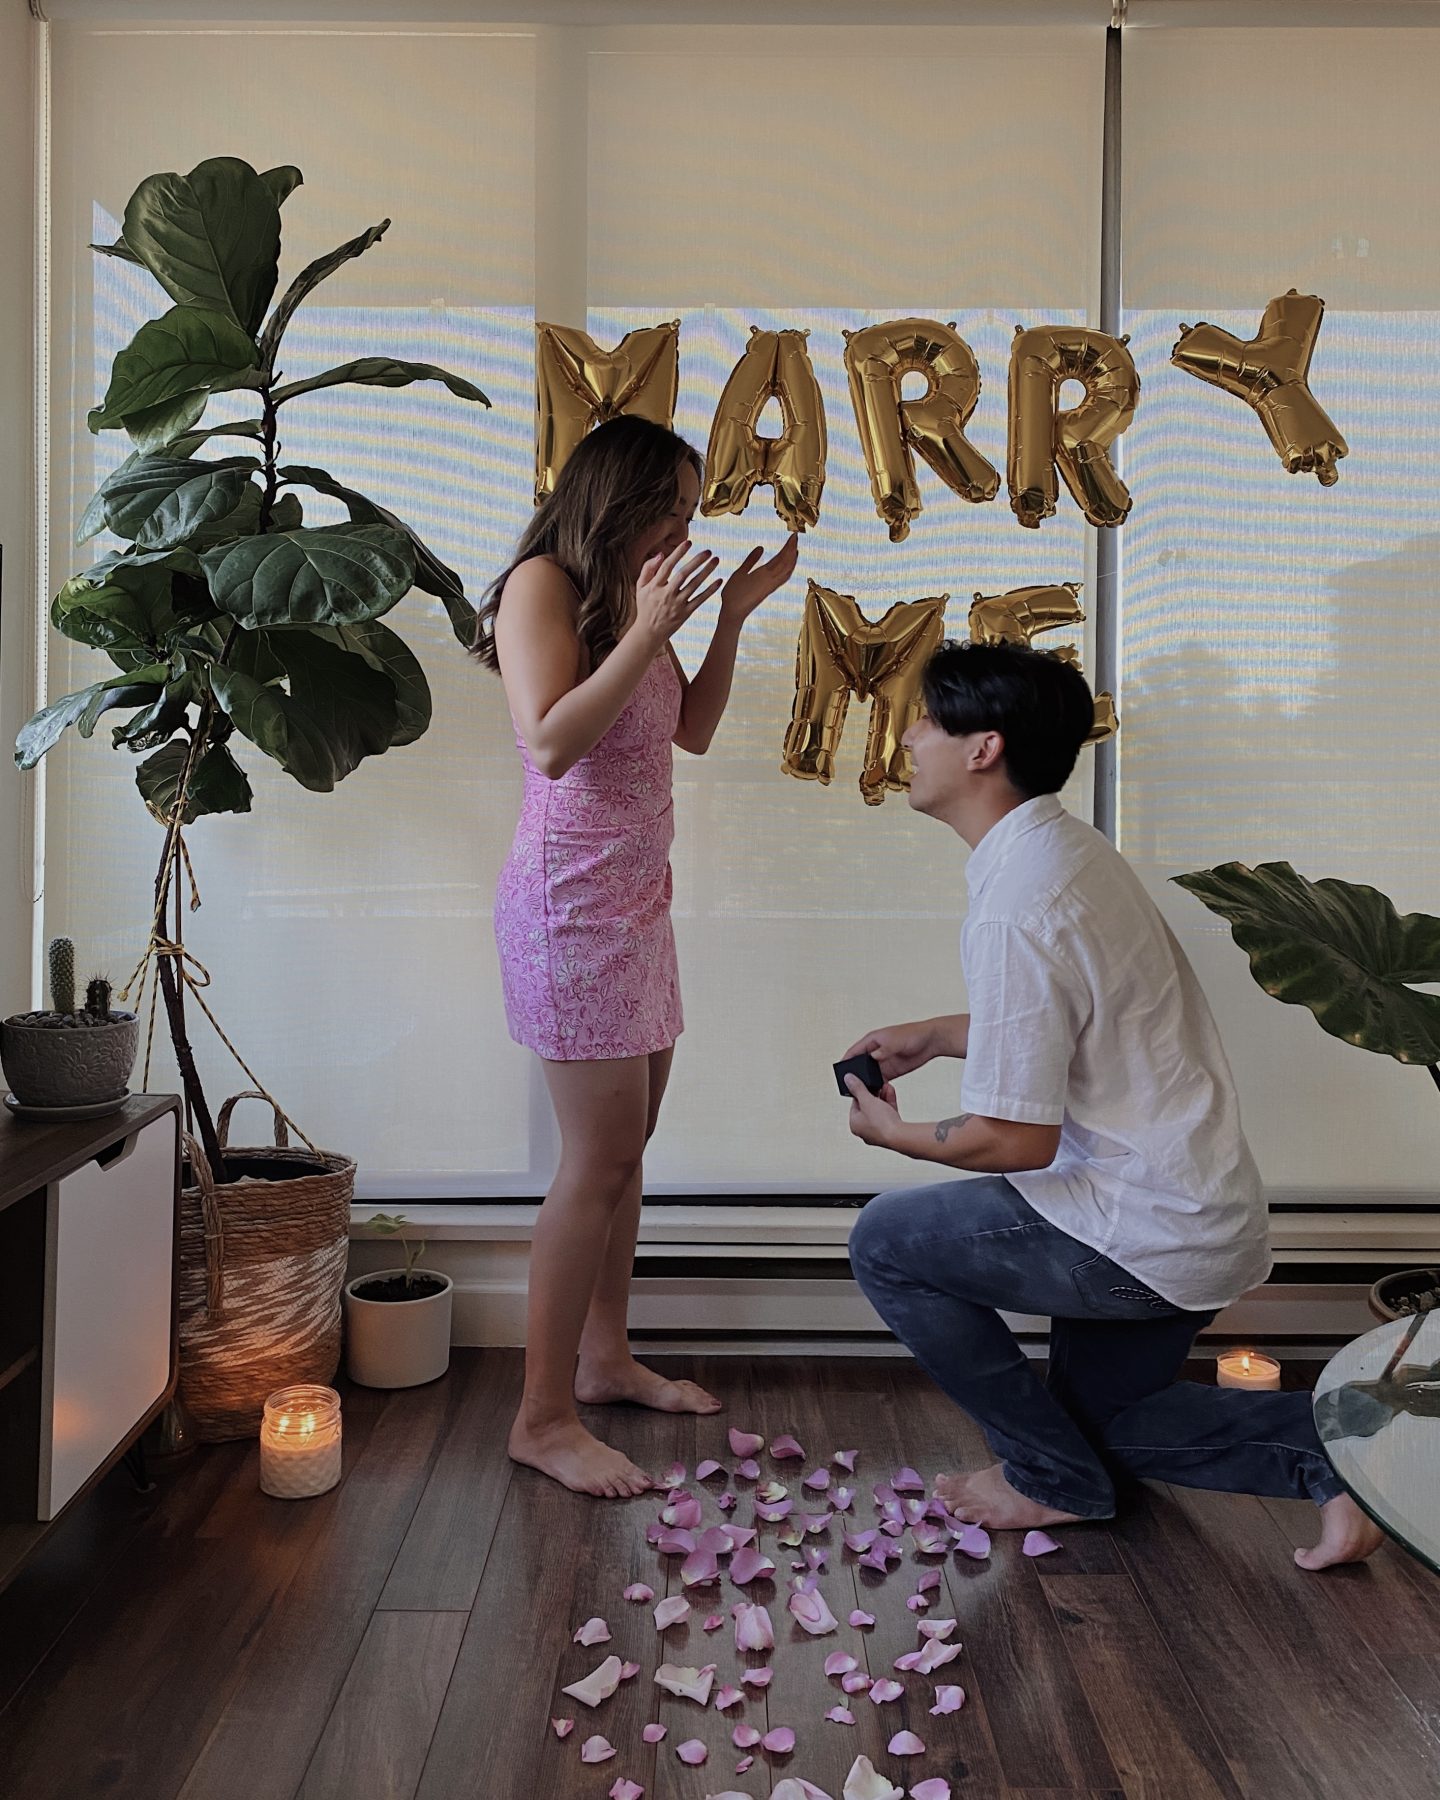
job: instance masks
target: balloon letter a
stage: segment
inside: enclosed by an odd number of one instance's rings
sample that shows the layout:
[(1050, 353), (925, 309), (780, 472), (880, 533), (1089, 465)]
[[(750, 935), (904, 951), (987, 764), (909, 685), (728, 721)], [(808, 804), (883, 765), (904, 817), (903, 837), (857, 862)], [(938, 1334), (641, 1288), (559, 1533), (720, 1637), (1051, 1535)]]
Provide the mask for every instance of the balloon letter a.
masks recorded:
[[(789, 530), (800, 531), (817, 524), (825, 476), (827, 439), (823, 400), (806, 347), (806, 332), (792, 329), (764, 331), (752, 326), (749, 342), (727, 381), (710, 432), (701, 509), (703, 516), (744, 512), (756, 485), (773, 485), (775, 509)], [(779, 438), (761, 437), (755, 426), (770, 397), (777, 397), (785, 423)]]

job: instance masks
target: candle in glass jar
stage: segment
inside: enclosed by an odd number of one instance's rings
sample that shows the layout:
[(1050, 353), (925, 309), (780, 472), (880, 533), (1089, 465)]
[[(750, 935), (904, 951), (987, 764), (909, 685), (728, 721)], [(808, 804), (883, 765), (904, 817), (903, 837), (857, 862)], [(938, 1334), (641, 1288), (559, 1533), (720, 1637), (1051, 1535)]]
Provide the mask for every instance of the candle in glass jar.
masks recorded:
[(1280, 1364), (1274, 1358), (1254, 1350), (1237, 1349), (1223, 1352), (1217, 1358), (1217, 1383), (1220, 1387), (1264, 1391), (1280, 1390)]
[(320, 1385), (302, 1384), (280, 1390), (266, 1399), (260, 1433), (260, 1485), (265, 1494), (288, 1499), (312, 1497), (332, 1489), (340, 1479), (342, 1462), (342, 1436), (339, 1395), (332, 1389)]

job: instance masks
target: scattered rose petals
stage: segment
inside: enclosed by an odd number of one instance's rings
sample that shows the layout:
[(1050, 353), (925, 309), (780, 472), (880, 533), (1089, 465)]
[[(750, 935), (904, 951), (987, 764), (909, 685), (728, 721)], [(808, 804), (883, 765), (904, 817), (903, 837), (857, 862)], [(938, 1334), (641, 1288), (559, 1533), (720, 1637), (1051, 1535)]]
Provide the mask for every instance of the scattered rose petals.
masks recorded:
[(609, 1642), (611, 1635), (608, 1625), (603, 1619), (597, 1616), (589, 1619), (573, 1634), (572, 1641), (586, 1647)]
[(907, 1730), (903, 1730), (893, 1735), (888, 1745), (889, 1754), (900, 1756), (911, 1756), (923, 1754), (926, 1746), (915, 1734)]
[(663, 1508), (660, 1516), (663, 1523), (675, 1530), (694, 1530), (700, 1526), (703, 1516), (701, 1502), (686, 1490), (674, 1494), (669, 1504)]
[(683, 1464), (676, 1462), (659, 1478), (658, 1486), (664, 1491), (672, 1491), (682, 1486), (686, 1478), (686, 1470)]
[(869, 1690), (869, 1698), (876, 1704), (888, 1703), (900, 1698), (904, 1691), (902, 1684), (891, 1679), (882, 1677), (874, 1681)]
[(792, 1509), (792, 1502), (788, 1497), (773, 1505), (756, 1504), (756, 1518), (768, 1523), (777, 1523), (786, 1518)]
[(733, 1510), (738, 1503), (737, 1498), (733, 1493), (727, 1492), (719, 1497), (717, 1505), (720, 1509), (727, 1512)]
[(958, 1621), (952, 1617), (945, 1619), (930, 1619), (919, 1621), (918, 1628), (921, 1635), (928, 1638), (948, 1639), (956, 1629)]
[(693, 1531), (688, 1529), (671, 1530), (662, 1527), (655, 1541), (656, 1547), (662, 1555), (690, 1555), (698, 1545)]
[(706, 1459), (698, 1464), (695, 1473), (696, 1479), (702, 1481), (707, 1479), (712, 1475), (723, 1470), (723, 1464), (714, 1459)]
[(829, 1511), (819, 1513), (807, 1513), (803, 1515), (805, 1531), (809, 1534), (815, 1535), (827, 1529), (833, 1517), (833, 1513)]
[(734, 1531), (728, 1526), (715, 1525), (708, 1528), (697, 1538), (696, 1545), (697, 1550), (709, 1551), (717, 1556), (730, 1554), (736, 1546)]
[(784, 1532), (777, 1534), (776, 1542), (778, 1547), (787, 1548), (798, 1548), (803, 1541), (804, 1535), (804, 1529), (802, 1524), (796, 1523), (786, 1528)]
[(665, 1738), (668, 1729), (663, 1723), (653, 1722), (645, 1725), (642, 1731), (642, 1740), (648, 1744), (657, 1744)]
[(805, 1553), (805, 1563), (808, 1568), (814, 1571), (824, 1570), (828, 1565), (829, 1549), (813, 1546), (807, 1546)]
[(990, 1535), (981, 1527), (968, 1523), (962, 1523), (955, 1532), (956, 1547), (963, 1554), (973, 1559), (982, 1559), (989, 1556), (991, 1548)]
[(857, 1659), (845, 1651), (834, 1651), (825, 1658), (824, 1672), (827, 1677), (847, 1674), (858, 1667)]
[(654, 1609), (654, 1621), (657, 1631), (663, 1632), (671, 1626), (688, 1618), (691, 1612), (690, 1602), (679, 1596), (671, 1596), (661, 1600)]
[(762, 1447), (765, 1441), (762, 1434), (747, 1432), (731, 1426), (728, 1431), (728, 1441), (731, 1452), (738, 1457), (753, 1457)]
[(842, 1512), (849, 1511), (852, 1505), (854, 1496), (854, 1490), (846, 1486), (839, 1486), (833, 1490), (833, 1503), (836, 1510)]
[(913, 1800), (952, 1800), (952, 1790), (948, 1781), (942, 1777), (930, 1777), (912, 1786), (909, 1791)]
[(836, 1451), (831, 1458), (832, 1462), (850, 1473), (854, 1472), (856, 1459), (858, 1451), (854, 1449)]
[[(736, 1764), (736, 1774), (745, 1774), (753, 1764), (754, 1760), (753, 1755), (745, 1755)], [(751, 1800), (750, 1795), (743, 1795), (730, 1791), (726, 1793), (712, 1797), (707, 1797), (707, 1800)]]
[(776, 1567), (773, 1561), (753, 1547), (747, 1545), (736, 1551), (730, 1565), (730, 1579), (737, 1585), (744, 1586), (758, 1579), (773, 1575)]
[(678, 1697), (694, 1699), (702, 1706), (708, 1703), (717, 1665), (707, 1665), (701, 1668), (674, 1665), (667, 1663), (656, 1669), (654, 1683)]
[(642, 1800), (644, 1790), (642, 1786), (627, 1778), (619, 1777), (609, 1791), (610, 1800)]
[(772, 1789), (770, 1800), (833, 1800), (826, 1792), (803, 1778), (797, 1777), (786, 1777)]
[(739, 1702), (744, 1696), (741, 1688), (727, 1684), (718, 1690), (714, 1697), (715, 1710), (724, 1711)]
[(787, 1603), (788, 1609), (803, 1629), (811, 1635), (823, 1635), (838, 1629), (838, 1622), (830, 1610), (823, 1596), (817, 1591), (811, 1592), (805, 1591), (792, 1593)]
[(708, 1748), (701, 1740), (691, 1739), (677, 1746), (676, 1753), (680, 1760), (691, 1766), (700, 1766), (708, 1759)]
[(926, 1520), (928, 1502), (912, 1498), (907, 1498), (900, 1502), (901, 1515), (906, 1523), (912, 1527), (918, 1525)]
[(881, 1532), (892, 1538), (900, 1536), (904, 1530), (904, 1522), (902, 1518), (887, 1518), (882, 1520), (879, 1528)]
[(926, 1639), (919, 1661), (915, 1665), (918, 1671), (926, 1674), (954, 1660), (961, 1652), (962, 1646), (958, 1643), (947, 1643), (941, 1639)]
[(859, 1559), (860, 1566), (871, 1568), (883, 1574), (888, 1571), (888, 1561), (881, 1549), (878, 1545), (866, 1551)]
[(747, 1458), (738, 1464), (735, 1471), (737, 1477), (748, 1480), (757, 1480), (760, 1474), (760, 1465), (752, 1458)]
[(622, 1665), (620, 1657), (611, 1655), (604, 1660), (591, 1674), (580, 1681), (564, 1687), (561, 1691), (593, 1708), (614, 1693), (620, 1682)]
[(831, 1486), (831, 1476), (829, 1470), (822, 1466), (816, 1469), (804, 1477), (803, 1482), (804, 1486), (814, 1491), (825, 1491)]
[(849, 1616), (848, 1623), (853, 1628), (861, 1628), (874, 1627), (876, 1617), (860, 1609), (854, 1609)]
[(887, 1481), (872, 1485), (872, 1496), (877, 1507), (898, 1506), (898, 1500), (893, 1488)]
[(935, 1692), (936, 1705), (929, 1709), (932, 1716), (940, 1716), (958, 1711), (964, 1705), (965, 1695), (963, 1688), (957, 1685), (936, 1685)]
[(921, 1476), (912, 1467), (904, 1466), (891, 1478), (890, 1485), (897, 1494), (913, 1492), (924, 1493), (926, 1484)]
[(721, 1628), (725, 1622), (725, 1616), (722, 1612), (708, 1616), (703, 1622), (702, 1629), (707, 1633)]
[(622, 1662), (620, 1677), (621, 1682), (633, 1679), (640, 1671), (641, 1665), (637, 1662), (631, 1661)]
[(917, 1582), (916, 1591), (920, 1593), (929, 1593), (937, 1591), (941, 1585), (941, 1573), (937, 1570), (929, 1570), (922, 1574)]
[(772, 1754), (788, 1754), (794, 1750), (796, 1740), (794, 1730), (787, 1726), (779, 1726), (767, 1731), (761, 1739), (761, 1747)]
[(743, 1670), (740, 1681), (745, 1685), (760, 1689), (768, 1688), (773, 1677), (773, 1669), (767, 1666)]
[(624, 1590), (623, 1598), (627, 1601), (641, 1603), (647, 1602), (654, 1598), (654, 1589), (643, 1583), (633, 1583)]
[(950, 1534), (938, 1525), (930, 1521), (923, 1521), (913, 1526), (912, 1535), (918, 1552), (927, 1555), (943, 1555), (948, 1553), (951, 1541)]
[(697, 1548), (681, 1564), (681, 1581), (686, 1586), (707, 1585), (719, 1578), (719, 1567), (716, 1555), (713, 1551)]
[(1032, 1530), (1027, 1532), (1022, 1544), (1022, 1553), (1028, 1557), (1037, 1557), (1059, 1550), (1062, 1546), (1042, 1530)]
[(758, 1729), (747, 1723), (739, 1723), (732, 1730), (732, 1744), (739, 1749), (748, 1749), (759, 1743), (762, 1735)]
[(829, 1721), (848, 1726), (853, 1726), (855, 1722), (853, 1713), (846, 1707), (838, 1705), (828, 1710), (824, 1716)]
[(772, 1440), (769, 1447), (771, 1456), (776, 1460), (793, 1459), (804, 1459), (805, 1451), (792, 1435), (784, 1434)]
[(789, 1490), (783, 1483), (775, 1480), (768, 1480), (756, 1489), (755, 1498), (758, 1502), (766, 1504), (775, 1504), (787, 1497)]
[(913, 1612), (921, 1611), (928, 1607), (930, 1603), (928, 1596), (922, 1593), (917, 1593), (907, 1597), (906, 1605), (908, 1609)]
[(581, 1761), (590, 1764), (603, 1762), (616, 1754), (616, 1750), (603, 1735), (598, 1734), (586, 1739), (581, 1748)]
[(734, 1548), (740, 1548), (753, 1545), (759, 1535), (754, 1527), (740, 1525), (733, 1523), (727, 1523), (723, 1528), (732, 1541)]
[(903, 1800), (903, 1790), (890, 1782), (887, 1778), (876, 1771), (867, 1757), (862, 1756), (857, 1758), (846, 1778), (843, 1790), (843, 1800)]
[(742, 1603), (733, 1608), (737, 1652), (767, 1651), (773, 1648), (775, 1642), (772, 1622), (765, 1605)]
[(869, 1675), (864, 1671), (858, 1669), (843, 1676), (841, 1682), (842, 1689), (848, 1694), (867, 1691), (872, 1684)]
[(556, 1737), (563, 1740), (574, 1730), (574, 1720), (570, 1718), (551, 1718), (550, 1723)]
[(923, 1652), (919, 1649), (903, 1654), (895, 1659), (893, 1666), (897, 1671), (910, 1673), (919, 1663)]

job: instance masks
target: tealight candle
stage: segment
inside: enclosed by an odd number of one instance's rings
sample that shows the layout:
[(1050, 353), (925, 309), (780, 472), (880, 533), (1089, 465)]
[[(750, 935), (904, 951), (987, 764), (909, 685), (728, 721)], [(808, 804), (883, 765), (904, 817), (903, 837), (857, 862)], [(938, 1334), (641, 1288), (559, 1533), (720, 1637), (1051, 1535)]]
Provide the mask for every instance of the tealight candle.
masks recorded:
[(1220, 1387), (1262, 1391), (1279, 1390), (1281, 1381), (1280, 1365), (1274, 1358), (1254, 1350), (1236, 1349), (1223, 1352), (1217, 1357), (1217, 1383)]
[(264, 1493), (289, 1500), (320, 1495), (339, 1483), (342, 1464), (342, 1433), (339, 1395), (328, 1387), (303, 1383), (280, 1390), (266, 1399), (260, 1433), (260, 1485)]

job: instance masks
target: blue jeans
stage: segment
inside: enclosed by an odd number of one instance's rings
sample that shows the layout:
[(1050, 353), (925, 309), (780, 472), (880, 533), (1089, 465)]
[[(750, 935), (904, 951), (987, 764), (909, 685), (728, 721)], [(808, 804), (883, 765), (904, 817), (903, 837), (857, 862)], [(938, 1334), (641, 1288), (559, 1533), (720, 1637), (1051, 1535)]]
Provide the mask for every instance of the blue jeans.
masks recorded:
[[(1181, 1311), (1112, 1261), (1043, 1220), (1004, 1177), (988, 1176), (884, 1193), (862, 1208), (848, 1247), (856, 1280), (889, 1328), (942, 1390), (979, 1424), (1013, 1488), (1041, 1504), (1093, 1520), (1114, 1515), (1117, 1486), (1138, 1477), (1221, 1491), (1326, 1501), (1343, 1491), (1317, 1438), (1308, 1392), (1249, 1392), (1174, 1380), (1197, 1333), (1215, 1314)], [(1051, 1317), (1049, 1378), (1043, 1383), (996, 1310)]]

